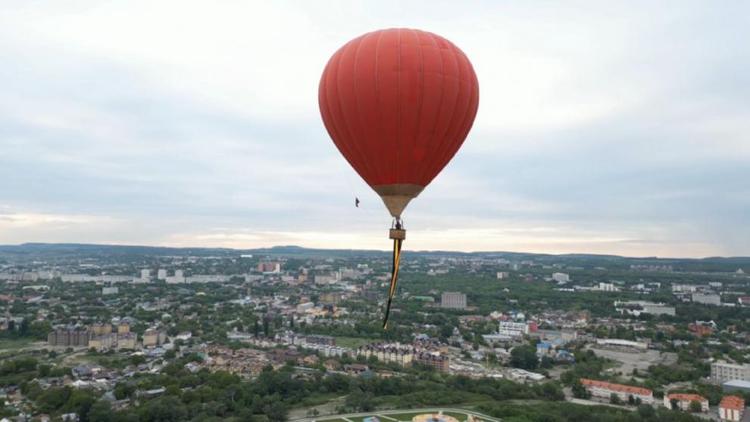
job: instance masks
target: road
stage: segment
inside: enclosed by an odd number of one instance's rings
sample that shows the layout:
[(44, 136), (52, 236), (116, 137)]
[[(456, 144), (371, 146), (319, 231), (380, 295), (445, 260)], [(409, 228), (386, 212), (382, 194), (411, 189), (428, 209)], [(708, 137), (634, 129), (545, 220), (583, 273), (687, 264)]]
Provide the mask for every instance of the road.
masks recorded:
[(386, 421), (392, 421), (396, 419), (389, 417), (389, 415), (397, 416), (406, 413), (429, 413), (446, 412), (463, 413), (477, 417), (484, 421), (497, 422), (501, 422), (501, 419), (496, 418), (474, 411), (456, 408), (429, 407), (425, 408), (393, 410), (387, 410), (368, 412), (353, 413), (336, 415), (330, 415), (292, 419), (291, 422), (312, 422), (330, 419), (344, 419), (371, 416), (377, 416)]

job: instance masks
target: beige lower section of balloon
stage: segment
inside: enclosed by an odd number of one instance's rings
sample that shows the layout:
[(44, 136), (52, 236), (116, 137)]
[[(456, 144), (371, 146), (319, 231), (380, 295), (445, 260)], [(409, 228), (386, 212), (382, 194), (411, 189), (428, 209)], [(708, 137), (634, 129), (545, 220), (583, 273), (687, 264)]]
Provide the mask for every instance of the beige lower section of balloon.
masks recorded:
[(389, 185), (383, 185), (373, 186), (373, 188), (381, 197), (391, 215), (395, 218), (400, 219), (402, 213), (408, 204), (412, 199), (417, 197), (424, 188), (423, 186), (412, 184), (391, 184)]

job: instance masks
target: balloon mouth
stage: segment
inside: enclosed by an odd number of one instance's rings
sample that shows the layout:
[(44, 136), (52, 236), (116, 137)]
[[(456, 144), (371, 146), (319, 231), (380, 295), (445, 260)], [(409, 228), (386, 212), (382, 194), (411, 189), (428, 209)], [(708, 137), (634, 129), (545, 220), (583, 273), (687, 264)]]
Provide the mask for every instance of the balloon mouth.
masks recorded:
[(386, 185), (378, 185), (372, 187), (382, 199), (386, 207), (392, 216), (397, 219), (400, 219), (404, 210), (410, 201), (418, 196), (424, 188), (424, 186), (413, 184), (390, 184)]

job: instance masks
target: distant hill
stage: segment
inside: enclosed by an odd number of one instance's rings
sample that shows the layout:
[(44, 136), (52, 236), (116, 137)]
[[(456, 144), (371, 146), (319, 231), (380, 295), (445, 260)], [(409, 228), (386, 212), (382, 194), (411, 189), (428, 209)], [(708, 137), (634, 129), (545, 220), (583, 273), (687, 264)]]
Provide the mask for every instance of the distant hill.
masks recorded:
[[(289, 245), (250, 249), (210, 248), (186, 248), (127, 245), (112, 245), (61, 243), (26, 243), (19, 245), (0, 245), (0, 257), (33, 258), (40, 259), (70, 256), (112, 257), (137, 256), (235, 256), (242, 254), (250, 254), (258, 256), (299, 257), (335, 257), (347, 258), (362, 257), (389, 257), (390, 251), (347, 249), (318, 249)], [(604, 267), (608, 268), (638, 265), (672, 266), (675, 271), (734, 272), (740, 267), (750, 274), (750, 257), (711, 257), (699, 259), (682, 258), (626, 257), (611, 255), (581, 254), (563, 254), (559, 255), (495, 251), (497, 252), (417, 251), (404, 251), (405, 257), (454, 257), (500, 259), (515, 261), (531, 260), (543, 264), (564, 263), (569, 266), (579, 266), (585, 268)]]

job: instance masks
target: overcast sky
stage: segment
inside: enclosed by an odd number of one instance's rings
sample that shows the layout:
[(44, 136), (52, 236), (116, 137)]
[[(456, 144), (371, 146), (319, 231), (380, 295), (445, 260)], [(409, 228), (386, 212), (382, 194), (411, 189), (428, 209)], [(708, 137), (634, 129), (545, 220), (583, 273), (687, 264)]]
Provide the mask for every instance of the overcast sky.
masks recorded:
[[(294, 244), (313, 247), (388, 249), (390, 217), (379, 199), (339, 155), (319, 119), (317, 84), (326, 61), (337, 48), (362, 33), (388, 27), (411, 27), (435, 32), (455, 42), (473, 62), (480, 83), (480, 106), (473, 130), (455, 158), (406, 211), (407, 249), (497, 250), (562, 253), (583, 252), (647, 256), (750, 255), (750, 2), (632, 1), (615, 2), (297, 1), (58, 1), (0, 0), (0, 243), (71, 242), (186, 246), (253, 247)], [(354, 196), (361, 198), (362, 208), (353, 207)]]

